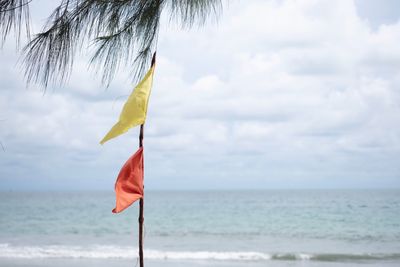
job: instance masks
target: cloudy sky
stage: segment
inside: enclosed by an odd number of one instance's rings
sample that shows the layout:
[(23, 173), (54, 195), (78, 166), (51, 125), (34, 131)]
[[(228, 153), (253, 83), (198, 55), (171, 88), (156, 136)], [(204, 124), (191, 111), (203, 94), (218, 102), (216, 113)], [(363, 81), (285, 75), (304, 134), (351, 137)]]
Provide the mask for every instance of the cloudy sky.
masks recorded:
[[(171, 24), (164, 23), (158, 43), (158, 62), (145, 131), (145, 189), (229, 189), (310, 188), (375, 188), (400, 187), (400, 4), (398, 0), (344, 0), (232, 1), (225, 5), (224, 14), (219, 21), (191, 31), (183, 31)], [(87, 61), (77, 59), (74, 72), (66, 87), (49, 87), (45, 95), (38, 86), (26, 89), (13, 42), (8, 42), (0, 53), (0, 140), (4, 150), (0, 146), (0, 190), (113, 190), (113, 184), (121, 166), (138, 147), (137, 128), (101, 147), (98, 143), (116, 120), (126, 97), (133, 88), (127, 71), (122, 71), (107, 90), (99, 84), (100, 78), (87, 69)], [(52, 1), (35, 1), (42, 6), (34, 6), (34, 28), (42, 24)], [(82, 51), (81, 59), (87, 58), (87, 51)]]

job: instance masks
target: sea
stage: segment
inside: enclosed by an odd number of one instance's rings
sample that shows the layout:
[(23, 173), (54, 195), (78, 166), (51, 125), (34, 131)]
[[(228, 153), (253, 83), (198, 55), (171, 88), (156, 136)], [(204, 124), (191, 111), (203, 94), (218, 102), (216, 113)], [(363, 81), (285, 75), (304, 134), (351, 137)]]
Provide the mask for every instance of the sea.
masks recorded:
[[(326, 267), (349, 266), (400, 266), (400, 190), (256, 190), (252, 191), (149, 191), (145, 193), (144, 212), (145, 216), (144, 239), (145, 266), (153, 267), (168, 266), (218, 266), (222, 267), (263, 266), (317, 266)], [(0, 267), (32, 266), (65, 267), (102, 266), (113, 267), (138, 266), (138, 203), (119, 214), (111, 214), (115, 204), (115, 192), (0, 192)]]

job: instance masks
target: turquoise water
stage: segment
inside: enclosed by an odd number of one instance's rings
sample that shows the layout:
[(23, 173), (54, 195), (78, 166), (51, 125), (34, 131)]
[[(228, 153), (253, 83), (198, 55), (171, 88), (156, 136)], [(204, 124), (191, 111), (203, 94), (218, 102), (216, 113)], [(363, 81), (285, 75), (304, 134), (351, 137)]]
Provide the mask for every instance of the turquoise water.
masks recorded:
[[(400, 266), (400, 191), (393, 190), (345, 191), (272, 191), (147, 192), (145, 198), (145, 255), (148, 266), (193, 266), (197, 265), (216, 266), (349, 266), (363, 264), (378, 266)], [(38, 193), (2, 192), (0, 196), (0, 266), (103, 266), (132, 266), (137, 257), (137, 204), (119, 215), (111, 214), (115, 201), (113, 192)]]

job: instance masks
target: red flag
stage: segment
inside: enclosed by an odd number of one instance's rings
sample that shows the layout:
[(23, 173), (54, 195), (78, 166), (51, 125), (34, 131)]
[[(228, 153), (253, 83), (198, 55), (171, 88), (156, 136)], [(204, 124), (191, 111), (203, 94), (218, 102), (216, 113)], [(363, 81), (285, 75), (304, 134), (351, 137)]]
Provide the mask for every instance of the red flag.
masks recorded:
[(112, 211), (113, 213), (117, 213), (121, 212), (128, 207), (137, 200), (143, 197), (143, 179), (144, 175), (143, 160), (143, 147), (140, 147), (134, 155), (129, 158), (122, 168), (118, 176), (117, 180), (115, 184), (116, 200), (116, 207)]

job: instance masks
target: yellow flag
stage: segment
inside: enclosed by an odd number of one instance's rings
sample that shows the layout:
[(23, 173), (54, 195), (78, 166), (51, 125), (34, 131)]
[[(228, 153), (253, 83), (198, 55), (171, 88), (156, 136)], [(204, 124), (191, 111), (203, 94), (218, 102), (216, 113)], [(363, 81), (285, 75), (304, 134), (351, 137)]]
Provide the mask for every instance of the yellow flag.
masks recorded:
[(153, 80), (153, 76), (155, 65), (153, 64), (149, 71), (146, 74), (142, 81), (136, 86), (126, 102), (123, 108), (118, 121), (107, 134), (100, 142), (100, 144), (104, 144), (105, 142), (126, 132), (131, 128), (135, 126), (140, 125), (144, 123), (146, 118), (148, 102), (151, 90)]

